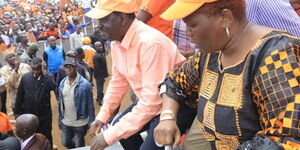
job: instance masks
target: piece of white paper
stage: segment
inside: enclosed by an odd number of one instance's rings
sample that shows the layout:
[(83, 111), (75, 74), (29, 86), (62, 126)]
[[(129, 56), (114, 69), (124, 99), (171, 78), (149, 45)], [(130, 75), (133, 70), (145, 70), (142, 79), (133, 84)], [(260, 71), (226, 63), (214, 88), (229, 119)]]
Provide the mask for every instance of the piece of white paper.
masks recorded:
[(3, 86), (5, 83), (4, 79), (0, 76), (0, 86)]

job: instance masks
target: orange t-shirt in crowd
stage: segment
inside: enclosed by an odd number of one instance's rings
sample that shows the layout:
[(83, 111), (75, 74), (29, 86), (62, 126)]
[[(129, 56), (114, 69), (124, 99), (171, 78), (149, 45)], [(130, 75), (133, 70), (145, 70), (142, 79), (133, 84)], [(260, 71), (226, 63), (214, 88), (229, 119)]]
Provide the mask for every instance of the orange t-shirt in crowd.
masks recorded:
[(0, 43), (0, 54), (3, 53), (14, 52), (16, 48), (17, 47), (12, 46), (8, 47), (9, 46), (4, 43)]
[(173, 21), (168, 21), (161, 18), (160, 15), (176, 1), (174, 0), (143, 0), (140, 9), (141, 9), (146, 11), (152, 15), (152, 18), (146, 24), (160, 31), (170, 38), (171, 39), (173, 39)]
[(27, 36), (30, 43), (37, 43), (37, 41), (33, 32), (34, 31), (28, 31), (30, 32), (26, 32), (26, 36)]
[(70, 4), (70, 1), (68, 0), (60, 0), (59, 4), (60, 8), (65, 8), (66, 3), (67, 4)]
[(84, 57), (85, 62), (90, 66), (88, 67), (94, 68), (94, 64), (93, 59), (95, 52), (96, 52), (95, 49), (94, 49), (88, 45), (84, 45), (83, 47), (82, 45), (82, 50), (83, 48), (85, 55), (85, 59)]
[(58, 28), (54, 28), (54, 31), (51, 31), (48, 27), (48, 30), (47, 28), (45, 32), (47, 33), (47, 37), (54, 36), (57, 38), (59, 38), (59, 33)]
[(5, 114), (1, 112), (0, 113), (0, 132), (8, 133), (9, 132), (13, 130), (13, 127), (9, 120), (8, 116)]

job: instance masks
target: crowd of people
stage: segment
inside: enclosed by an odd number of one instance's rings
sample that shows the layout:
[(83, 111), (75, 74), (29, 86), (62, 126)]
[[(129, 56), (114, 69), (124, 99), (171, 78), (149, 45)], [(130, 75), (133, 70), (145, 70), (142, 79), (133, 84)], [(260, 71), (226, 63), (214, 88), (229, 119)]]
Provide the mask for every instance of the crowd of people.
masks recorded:
[[(34, 1), (18, 0), (20, 1), (7, 1), (0, 9), (0, 51), (6, 62), (0, 69), (1, 112), (0, 121), (4, 123), (0, 127), (0, 148), (18, 149), (52, 149), (54, 144), (51, 133), (53, 111), (58, 112), (58, 124), (61, 131), (61, 143), (68, 149), (90, 146), (92, 150), (102, 150), (118, 141), (125, 150), (164, 150), (166, 146), (187, 150), (206, 149), (228, 150), (235, 149), (241, 150), (254, 149), (300, 149), (300, 59), (300, 0), (141, 0), (126, 0)], [(125, 96), (130, 90), (131, 96), (131, 104), (122, 112), (116, 115)], [(109, 76), (106, 58), (110, 52), (112, 61), (110, 81), (104, 93), (105, 79)], [(57, 100), (58, 110), (51, 110), (51, 91), (55, 93), (53, 99)], [(42, 56), (35, 55), (42, 49), (36, 44), (40, 41), (47, 41), (47, 46), (42, 51)], [(70, 50), (66, 50), (57, 39), (70, 41)], [(7, 111), (6, 101), (9, 96), (13, 116)], [(93, 138), (92, 143), (86, 143), (84, 138), (88, 132)], [(96, 116), (94, 105), (95, 101), (101, 108)], [(88, 34), (81, 31), (91, 27), (93, 32)], [(14, 117), (16, 121), (13, 126), (8, 117)], [(141, 133), (147, 130), (147, 136), (142, 138)], [(94, 86), (97, 92), (93, 93)]]

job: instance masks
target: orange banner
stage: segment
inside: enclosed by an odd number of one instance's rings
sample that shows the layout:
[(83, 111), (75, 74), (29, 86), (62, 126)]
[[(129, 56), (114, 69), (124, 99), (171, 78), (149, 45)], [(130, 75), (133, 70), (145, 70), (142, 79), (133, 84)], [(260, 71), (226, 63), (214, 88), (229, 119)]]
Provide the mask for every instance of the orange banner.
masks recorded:
[(65, 6), (66, 4), (70, 4), (70, 1), (68, 0), (60, 0), (60, 8), (65, 8)]

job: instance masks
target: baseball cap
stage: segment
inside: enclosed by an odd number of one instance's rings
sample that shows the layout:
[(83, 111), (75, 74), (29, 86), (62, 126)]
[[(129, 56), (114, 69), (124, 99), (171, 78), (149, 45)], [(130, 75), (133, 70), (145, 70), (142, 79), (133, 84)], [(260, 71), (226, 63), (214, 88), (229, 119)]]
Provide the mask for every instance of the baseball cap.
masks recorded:
[(64, 63), (64, 67), (66, 65), (72, 65), (76, 67), (76, 60), (73, 58), (67, 58)]
[(91, 44), (92, 41), (91, 40), (89, 37), (85, 37), (82, 39), (84, 45), (85, 44)]
[(29, 47), (30, 50), (38, 50), (39, 48), (37, 44), (31, 44)]
[(128, 13), (134, 13), (135, 11), (135, 5), (133, 1), (134, 0), (98, 0), (97, 4), (96, 4), (95, 8), (94, 8), (85, 14), (87, 17), (95, 19), (99, 19), (105, 17), (115, 11), (117, 12)]
[(169, 7), (160, 17), (166, 20), (174, 20), (181, 19), (191, 14), (199, 8), (206, 3), (211, 3), (220, 0), (176, 0), (176, 2)]
[(77, 56), (77, 52), (73, 50), (71, 50), (67, 52), (66, 55), (66, 56), (70, 56), (75, 57)]

